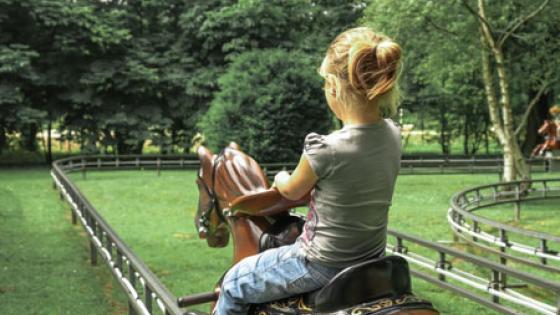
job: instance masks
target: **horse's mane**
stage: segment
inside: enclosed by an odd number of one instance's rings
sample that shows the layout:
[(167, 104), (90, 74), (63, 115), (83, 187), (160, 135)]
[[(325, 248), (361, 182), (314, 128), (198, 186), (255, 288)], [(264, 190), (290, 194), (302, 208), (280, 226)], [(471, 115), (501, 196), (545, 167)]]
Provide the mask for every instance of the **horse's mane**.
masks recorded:
[(222, 151), (220, 155), (214, 155), (210, 150), (203, 146), (200, 147), (198, 151), (201, 167), (200, 176), (207, 186), (220, 194), (218, 198), (223, 200), (229, 202), (240, 196), (249, 195), (265, 191), (269, 188), (270, 184), (261, 167), (255, 160), (241, 150), (237, 144), (232, 143)]

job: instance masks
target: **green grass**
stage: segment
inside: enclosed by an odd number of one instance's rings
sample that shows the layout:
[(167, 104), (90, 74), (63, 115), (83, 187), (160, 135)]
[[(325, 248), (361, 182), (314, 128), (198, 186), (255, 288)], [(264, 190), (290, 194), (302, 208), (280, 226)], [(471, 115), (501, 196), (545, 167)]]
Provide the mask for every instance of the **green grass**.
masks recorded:
[[(231, 248), (217, 249), (208, 248), (203, 240), (198, 240), (193, 223), (193, 215), (196, 208), (197, 192), (194, 183), (195, 173), (191, 171), (173, 171), (163, 172), (159, 178), (154, 171), (132, 171), (123, 173), (111, 172), (88, 173), (87, 180), (81, 179), (80, 174), (74, 174), (73, 178), (83, 192), (121, 236), (161, 279), (166, 286), (176, 295), (181, 295), (209, 290), (230, 264)], [(401, 176), (398, 181), (393, 205), (390, 214), (390, 227), (406, 233), (414, 234), (433, 241), (452, 241), (452, 236), (445, 217), (451, 195), (467, 187), (496, 182), (497, 178), (496, 174), (484, 175)], [(416, 294), (433, 302), (443, 314), (493, 314), (495, 313), (468, 300), (446, 292), (428, 283), (414, 279), (414, 289)], [(457, 263), (461, 268), (475, 272), (480, 271), (470, 265)], [(474, 249), (464, 249), (476, 253)]]
[(36, 169), (0, 170), (0, 313), (4, 315), (9, 314), (123, 314), (126, 309), (120, 288), (113, 281), (105, 265), (93, 267), (88, 262), (88, 243), (80, 229), (71, 225), (67, 206), (59, 200), (58, 195), (52, 188), (48, 169)]
[[(46, 169), (20, 170), (0, 170), (0, 314), (122, 314), (126, 312), (126, 303), (118, 285), (112, 280), (106, 267), (101, 261), (97, 267), (91, 267), (88, 261), (89, 250), (87, 240), (80, 227), (70, 225), (68, 205), (58, 200), (58, 194), (52, 189)], [(208, 248), (204, 240), (199, 240), (194, 228), (193, 215), (196, 208), (197, 192), (194, 183), (195, 171), (164, 171), (159, 177), (155, 171), (127, 171), (123, 172), (89, 172), (85, 180), (78, 174), (72, 174), (73, 180), (124, 240), (176, 296), (210, 290), (231, 262), (231, 247), (220, 249)], [(452, 194), (467, 187), (496, 182), (496, 174), (477, 175), (399, 176), (393, 203), (390, 213), (390, 227), (434, 241), (452, 241), (452, 235), (445, 219), (449, 199)], [(416, 294), (433, 302), (443, 314), (483, 315), (496, 313), (465, 299), (456, 296), (415, 278), (412, 283)], [(550, 208), (551, 202), (537, 202), (522, 206), (522, 220), (530, 226), (548, 226), (553, 230), (560, 220), (555, 216), (548, 216), (543, 208)], [(489, 209), (479, 213), (508, 221), (512, 218), (511, 206), (503, 211)], [(471, 266), (454, 261), (454, 265), (476, 273), (480, 271)], [(484, 254), (461, 245), (457, 247), (473, 253)], [(206, 304), (198, 309), (208, 311)]]

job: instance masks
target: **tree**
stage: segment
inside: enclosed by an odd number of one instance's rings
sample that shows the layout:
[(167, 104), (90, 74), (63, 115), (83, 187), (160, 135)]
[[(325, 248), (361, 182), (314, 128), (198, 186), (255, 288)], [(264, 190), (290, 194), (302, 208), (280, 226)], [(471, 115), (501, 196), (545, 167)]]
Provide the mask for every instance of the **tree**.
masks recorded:
[[(529, 170), (516, 137), (512, 107), (508, 72), (506, 66), (506, 56), (504, 52), (504, 47), (517, 30), (542, 11), (548, 4), (550, 0), (545, 0), (537, 7), (528, 12), (510, 20), (508, 26), (499, 35), (490, 23), (492, 22), (486, 12), (486, 5), (484, 0), (478, 0), (478, 13), (471, 7), (466, 0), (463, 0), (463, 4), (477, 19), (480, 30), (480, 39), (482, 46), (482, 64), (484, 85), (491, 119), (494, 130), (503, 148), (504, 162), (504, 181), (514, 181), (518, 176), (524, 179), (529, 178)], [(494, 86), (496, 81), (499, 87)]]
[(264, 49), (247, 52), (235, 57), (227, 71), (218, 81), (220, 90), (216, 95), (207, 114), (200, 124), (209, 146), (217, 152), (231, 141), (236, 141), (242, 148), (256, 159), (264, 162), (281, 161), (296, 161), (301, 153), (304, 136), (311, 131), (326, 133), (331, 126), (331, 120), (321, 87), (321, 79), (315, 71), (317, 65), (314, 60), (304, 53), (277, 49)]
[[(519, 147), (519, 138), (529, 112), (537, 99), (546, 93), (551, 93), (557, 82), (553, 79), (560, 68), (557, 62), (560, 45), (554, 34), (558, 31), (558, 16), (553, 13), (559, 4), (546, 2), (536, 5), (527, 0), (503, 0), (496, 2), (485, 12), (484, 23), (470, 1), (457, 1), (439, 7), (434, 2), (377, 0), (366, 9), (364, 20), (375, 28), (386, 32), (404, 46), (405, 55), (403, 76), (404, 90), (415, 100), (428, 96), (440, 103), (448, 104), (449, 110), (459, 117), (480, 117), (479, 121), (484, 123), (470, 126), (473, 119), (460, 123), (455, 134), (469, 130), (488, 130), (487, 121), (489, 121), (502, 147), (504, 156), (505, 181), (529, 175)], [(494, 41), (494, 48), (488, 48), (488, 33)], [(479, 107), (485, 98), (487, 103), (485, 111)], [(537, 9), (546, 4), (547, 10)], [(527, 98), (532, 94), (533, 100)]]

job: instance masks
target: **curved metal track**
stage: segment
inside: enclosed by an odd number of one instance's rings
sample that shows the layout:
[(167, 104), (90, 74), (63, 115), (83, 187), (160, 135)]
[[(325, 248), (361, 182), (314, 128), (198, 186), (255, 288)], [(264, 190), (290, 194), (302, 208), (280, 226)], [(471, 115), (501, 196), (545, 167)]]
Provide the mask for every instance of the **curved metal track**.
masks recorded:
[[(516, 219), (519, 220), (522, 203), (526, 201), (560, 199), (560, 179), (540, 179), (542, 180), (520, 181), (479, 186), (467, 189), (454, 195), (451, 200), (451, 206), (448, 211), (447, 219), (455, 235), (474, 245), (493, 252), (501, 257), (503, 263), (510, 260), (548, 271), (560, 272), (559, 264), (551, 267), (550, 263), (560, 263), (560, 255), (558, 251), (560, 247), (560, 236), (553, 235), (541, 232), (528, 230), (491, 220), (475, 213), (481, 209), (502, 204), (512, 204)], [(523, 258), (506, 253), (508, 249), (534, 259)], [(510, 239), (514, 237), (523, 241), (514, 241)], [(555, 209), (560, 210), (560, 205)]]
[[(79, 221), (83, 226), (90, 240), (91, 260), (95, 265), (98, 255), (104, 260), (129, 299), (129, 309), (141, 314), (184, 314), (191, 313), (178, 306), (177, 299), (123, 241), (66, 175), (71, 172), (81, 172), (84, 178), (89, 170), (157, 169), (158, 173), (162, 169), (198, 169), (198, 161), (188, 160), (187, 156), (171, 155), (153, 156), (81, 156), (55, 161), (51, 173), (55, 187), (60, 190), (61, 197), (67, 200), (71, 207), (73, 222)], [(560, 315), (560, 283), (515, 270), (504, 265), (426, 240), (389, 229), (389, 235), (396, 240), (386, 248), (391, 253), (405, 257), (413, 265), (412, 274), (422, 279), (459, 294), (504, 314), (525, 314), (528, 309), (540, 314)], [(529, 287), (546, 292), (556, 301), (556, 305), (536, 300), (519, 292), (519, 288)], [(485, 271), (486, 275), (476, 275), (460, 269), (451, 264), (456, 260), (467, 262)], [(462, 213), (463, 209), (457, 210), (464, 218), (469, 216)], [(517, 279), (518, 283), (514, 284), (507, 279)], [(422, 252), (422, 255), (413, 252), (412, 248)], [(551, 251), (543, 251), (545, 255), (550, 255)], [(268, 165), (273, 169), (279, 165)], [(545, 190), (547, 194), (551, 191)]]

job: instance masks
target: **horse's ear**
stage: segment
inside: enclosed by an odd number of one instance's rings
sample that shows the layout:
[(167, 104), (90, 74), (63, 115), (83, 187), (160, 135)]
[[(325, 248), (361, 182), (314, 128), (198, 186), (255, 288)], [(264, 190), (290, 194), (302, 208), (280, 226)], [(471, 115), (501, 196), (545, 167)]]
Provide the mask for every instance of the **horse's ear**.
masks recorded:
[(235, 142), (234, 143), (233, 141), (228, 144), (228, 148), (234, 149), (240, 151), (242, 151), (240, 145)]
[(200, 174), (199, 174), (208, 185), (209, 183), (208, 179), (209, 180), (212, 172), (213, 154), (209, 149), (204, 146), (201, 145), (198, 149), (197, 151), (200, 163)]

